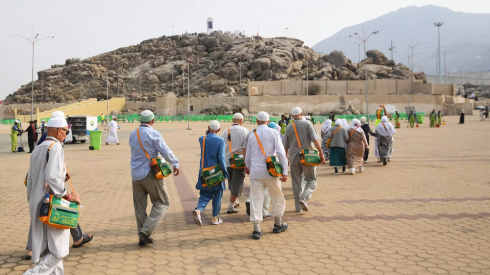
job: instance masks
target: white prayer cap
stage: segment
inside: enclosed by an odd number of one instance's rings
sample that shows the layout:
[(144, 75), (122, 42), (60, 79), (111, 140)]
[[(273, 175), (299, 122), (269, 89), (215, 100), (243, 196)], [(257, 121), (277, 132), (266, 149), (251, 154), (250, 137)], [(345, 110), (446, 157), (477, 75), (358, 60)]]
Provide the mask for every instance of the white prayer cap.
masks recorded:
[(48, 122), (47, 127), (51, 127), (55, 128), (66, 127), (68, 126), (67, 122), (65, 118), (65, 114), (61, 111), (56, 111), (52, 113), (52, 117)]
[(152, 111), (148, 110), (144, 110), (141, 114), (140, 117), (140, 121), (143, 122), (150, 122), (154, 119), (154, 115)]
[(210, 122), (209, 126), (211, 130), (215, 131), (220, 129), (220, 123), (216, 120), (214, 120)]
[(304, 116), (305, 120), (307, 120), (311, 121), (311, 117), (309, 116), (305, 116), (305, 118)]
[(240, 119), (244, 119), (244, 116), (240, 113), (235, 113), (233, 116), (234, 121), (236, 118), (237, 120)]
[(17, 119), (16, 118), (15, 123), (19, 123), (21, 122)]
[(297, 107), (294, 107), (292, 110), (292, 115), (298, 115), (302, 113), (302, 112), (301, 108)]
[(360, 121), (361, 123), (365, 123), (366, 121), (366, 117), (364, 116), (362, 117), (361, 117)]
[(262, 121), (269, 121), (269, 114), (266, 112), (260, 111), (262, 112), (259, 112), (257, 116), (257, 120)]
[(54, 113), (53, 111), (51, 118), (65, 118), (65, 116), (64, 112), (60, 111), (55, 111)]

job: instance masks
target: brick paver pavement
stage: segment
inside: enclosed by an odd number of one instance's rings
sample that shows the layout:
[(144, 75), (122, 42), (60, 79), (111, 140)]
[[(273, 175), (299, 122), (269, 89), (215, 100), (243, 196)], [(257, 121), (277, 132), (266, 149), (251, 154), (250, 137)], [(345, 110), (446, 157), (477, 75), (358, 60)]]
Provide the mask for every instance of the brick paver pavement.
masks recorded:
[[(264, 235), (260, 241), (251, 240), (252, 225), (243, 209), (249, 182), (247, 177), (245, 192), (240, 199), (242, 205), (238, 214), (226, 215), (230, 191), (225, 191), (221, 213), (225, 224), (218, 226), (208, 226), (211, 204), (206, 211), (207, 216), (202, 227), (198, 227), (192, 222), (191, 211), (197, 203), (198, 192), (194, 188), (198, 173), (199, 147), (197, 139), (206, 130), (206, 123), (191, 123), (192, 131), (186, 131), (187, 123), (160, 123), (155, 125), (179, 158), (182, 168), (182, 176), (165, 179), (171, 198), (171, 208), (153, 235), (156, 244), (141, 248), (137, 244), (136, 226), (132, 202), (128, 137), (137, 124), (121, 124), (120, 145), (103, 146), (101, 151), (89, 151), (88, 144), (65, 145), (65, 156), (76, 190), (81, 194), (83, 207), (80, 223), (85, 233), (94, 233), (94, 240), (83, 248), (73, 249), (64, 261), (66, 274), (330, 274), (490, 274), (490, 168), (489, 122), (480, 122), (477, 116), (467, 116), (465, 125), (457, 125), (458, 117), (447, 117), (447, 126), (431, 130), (426, 123), (417, 129), (407, 129), (404, 123), (395, 136), (393, 160), (386, 167), (376, 163), (372, 152), (364, 174), (333, 176), (333, 169), (325, 165), (318, 168), (318, 188), (309, 204), (310, 212), (298, 214), (294, 212), (291, 182), (282, 183), (287, 202), (285, 220), (291, 227), (280, 235), (272, 234), (273, 221), (268, 217), (263, 224)], [(21, 274), (31, 266), (31, 262), (22, 260), (29, 226), (28, 209), (23, 181), (28, 168), (29, 154), (10, 154), (8, 127), (0, 125), (0, 205), (3, 216), (0, 220), (0, 274)], [(231, 123), (222, 123), (222, 129), (228, 127)], [(255, 127), (251, 124), (245, 124), (250, 129)]]

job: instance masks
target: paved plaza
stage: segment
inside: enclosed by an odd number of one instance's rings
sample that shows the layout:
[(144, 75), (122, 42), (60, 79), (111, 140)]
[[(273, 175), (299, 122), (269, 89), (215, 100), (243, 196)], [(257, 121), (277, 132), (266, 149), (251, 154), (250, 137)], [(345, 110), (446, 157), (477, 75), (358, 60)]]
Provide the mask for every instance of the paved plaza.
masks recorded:
[[(207, 129), (206, 122), (192, 123), (189, 131), (185, 122), (156, 123), (155, 128), (159, 130), (180, 161), (182, 174), (165, 180), (170, 196), (170, 209), (154, 233), (155, 244), (139, 248), (132, 198), (130, 163), (129, 133), (139, 125), (135, 123), (120, 123), (119, 139), (122, 145), (102, 145), (101, 151), (90, 151), (87, 144), (65, 145), (65, 158), (76, 191), (80, 193), (83, 207), (80, 222), (85, 234), (94, 233), (93, 241), (81, 248), (73, 249), (64, 260), (65, 274), (370, 274), (490, 274), (490, 121), (482, 122), (476, 116), (466, 116), (466, 124), (458, 125), (459, 116), (446, 117), (447, 125), (435, 129), (429, 128), (428, 121), (419, 128), (407, 129), (405, 121), (395, 135), (394, 154), (387, 166), (376, 163), (372, 150), (364, 173), (354, 175), (334, 175), (331, 167), (324, 165), (318, 166), (318, 188), (309, 204), (310, 212), (295, 213), (291, 179), (282, 184), (286, 200), (286, 210), (284, 221), (289, 223), (289, 229), (281, 234), (272, 234), (273, 218), (266, 218), (262, 226), (265, 235), (258, 241), (251, 238), (253, 228), (245, 211), (245, 202), (249, 189), (249, 177), (245, 181), (245, 189), (240, 201), (240, 213), (226, 214), (230, 191), (224, 192), (220, 217), (225, 221), (222, 225), (210, 227), (211, 205), (204, 211), (202, 228), (194, 224), (191, 212), (197, 204), (198, 192), (194, 187), (198, 176), (200, 153), (198, 139)], [(10, 153), (9, 127), (1, 125), (0, 131), (0, 208), (3, 216), (0, 220), (0, 274), (21, 274), (32, 265), (23, 259), (29, 226), (28, 206), (23, 182), (29, 166), (29, 153)], [(223, 122), (220, 127), (224, 129), (232, 124)], [(244, 124), (249, 129), (255, 128), (255, 124)], [(103, 132), (103, 143), (109, 132)], [(27, 148), (26, 134), (23, 143)], [(322, 125), (316, 124), (318, 132)]]

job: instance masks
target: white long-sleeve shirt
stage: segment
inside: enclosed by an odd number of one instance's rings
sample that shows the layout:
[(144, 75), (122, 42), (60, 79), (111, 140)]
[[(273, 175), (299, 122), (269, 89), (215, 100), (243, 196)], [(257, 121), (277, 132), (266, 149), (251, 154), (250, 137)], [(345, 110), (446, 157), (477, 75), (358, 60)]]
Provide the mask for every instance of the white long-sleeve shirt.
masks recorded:
[(266, 155), (263, 154), (253, 131), (249, 133), (247, 137), (245, 162), (250, 172), (250, 179), (269, 179), (271, 177), (268, 171), (265, 159), (270, 156), (277, 156), (283, 168), (283, 175), (288, 175), (288, 162), (283, 144), (278, 131), (267, 127), (264, 123), (255, 130), (260, 140)]
[(223, 131), (222, 137), (225, 141), (225, 160), (227, 167), (230, 167), (230, 163), (229, 160), (232, 154), (230, 153), (241, 152), (245, 147), (246, 149), (247, 136), (249, 132), (248, 128), (243, 127), (238, 124), (233, 124), (230, 128), (231, 144), (232, 152), (230, 152), (229, 146), (228, 135), (228, 129)]

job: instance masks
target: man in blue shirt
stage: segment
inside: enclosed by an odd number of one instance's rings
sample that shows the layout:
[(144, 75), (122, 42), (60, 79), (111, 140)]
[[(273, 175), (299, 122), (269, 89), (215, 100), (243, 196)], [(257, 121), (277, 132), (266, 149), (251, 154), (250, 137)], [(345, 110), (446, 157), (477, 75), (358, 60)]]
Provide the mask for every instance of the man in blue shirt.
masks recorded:
[[(129, 144), (131, 148), (131, 169), (133, 193), (133, 200), (138, 230), (139, 244), (141, 247), (154, 242), (150, 236), (155, 228), (164, 216), (169, 207), (169, 199), (167, 190), (163, 179), (157, 179), (150, 166), (151, 159), (161, 155), (167, 161), (173, 165), (174, 176), (178, 176), (180, 172), (179, 163), (172, 150), (168, 147), (160, 133), (152, 128), (154, 121), (154, 115), (150, 110), (146, 110), (141, 113), (140, 117), (141, 125), (131, 133), (129, 140)], [(146, 211), (147, 206), (148, 194), (153, 205), (149, 217)]]
[[(196, 186), (196, 190), (200, 190), (200, 195), (197, 206), (193, 212), (193, 215), (195, 223), (200, 226), (202, 226), (201, 213), (206, 207), (208, 203), (212, 200), (213, 214), (211, 225), (217, 225), (223, 223), (223, 220), (217, 217), (220, 212), (222, 195), (225, 188), (225, 181), (228, 177), (225, 160), (225, 140), (216, 134), (220, 131), (220, 125), (218, 121), (211, 121), (208, 127), (209, 134), (206, 135), (204, 154), (202, 154), (203, 150), (203, 142), (204, 136), (199, 138), (201, 153), (200, 167)], [(219, 164), (225, 179), (224, 181), (210, 188), (202, 185), (201, 176), (203, 168), (216, 166), (215, 165)]]

